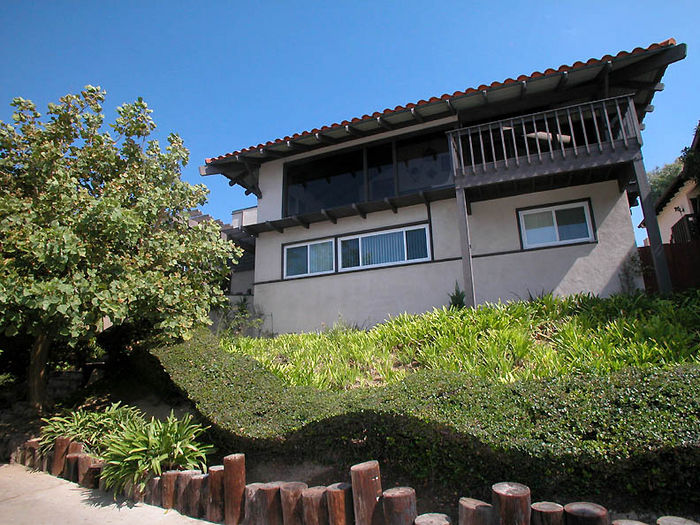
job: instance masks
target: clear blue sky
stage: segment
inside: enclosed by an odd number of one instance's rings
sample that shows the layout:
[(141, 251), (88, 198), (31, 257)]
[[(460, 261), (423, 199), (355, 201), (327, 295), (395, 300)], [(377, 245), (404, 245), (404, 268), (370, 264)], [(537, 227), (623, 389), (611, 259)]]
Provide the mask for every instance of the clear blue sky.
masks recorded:
[(107, 89), (108, 118), (116, 106), (142, 96), (153, 110), (160, 139), (173, 130), (183, 137), (192, 157), (182, 176), (190, 183), (204, 183), (212, 190), (205, 211), (228, 223), (232, 209), (255, 205), (255, 197), (245, 197), (240, 187), (230, 188), (223, 176), (199, 177), (198, 168), (206, 158), (345, 119), (485, 83), (646, 45), (673, 37), (689, 46), (687, 59), (669, 67), (665, 78), (666, 90), (654, 97), (655, 111), (647, 117), (644, 152), (647, 169), (673, 161), (690, 141), (700, 115), (699, 79), (700, 75), (700, 2), (681, 1), (585, 2), (426, 2), (330, 2), (36, 1), (1, 1), (0, 9), (3, 31), (3, 70), (0, 83), (0, 120), (10, 120), (10, 99), (16, 95), (34, 100), (43, 111), (47, 103), (91, 83)]

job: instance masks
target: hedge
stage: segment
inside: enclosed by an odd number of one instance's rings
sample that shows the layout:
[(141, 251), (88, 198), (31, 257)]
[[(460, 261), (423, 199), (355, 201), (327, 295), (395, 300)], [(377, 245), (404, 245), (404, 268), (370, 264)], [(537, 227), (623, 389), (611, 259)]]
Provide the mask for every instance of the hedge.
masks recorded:
[(485, 498), (492, 483), (508, 480), (527, 484), (537, 499), (575, 498), (638, 509), (700, 510), (700, 365), (685, 365), (672, 368), (627, 369), (604, 375), (582, 374), (549, 379), (500, 383), (458, 372), (419, 371), (392, 385), (338, 392), (288, 385), (250, 358), (221, 351), (218, 339), (202, 330), (191, 341), (152, 350), (176, 385), (187, 394), (203, 417), (213, 425), (214, 439), (225, 452), (239, 451), (251, 455), (279, 455), (299, 461), (306, 459), (343, 465), (374, 458), (418, 485), (422, 483)]

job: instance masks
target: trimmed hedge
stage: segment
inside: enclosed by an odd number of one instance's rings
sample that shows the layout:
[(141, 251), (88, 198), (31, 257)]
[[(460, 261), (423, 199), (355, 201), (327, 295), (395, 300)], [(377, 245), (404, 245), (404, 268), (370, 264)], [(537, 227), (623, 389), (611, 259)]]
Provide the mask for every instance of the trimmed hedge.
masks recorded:
[(225, 353), (214, 336), (202, 330), (189, 342), (152, 349), (173, 380), (189, 397), (218, 434), (213, 437), (224, 452), (240, 451), (251, 455), (274, 454), (293, 458), (348, 464), (376, 458), (417, 485), (421, 482), (475, 496), (487, 497), (490, 484), (508, 479), (529, 485), (537, 499), (585, 498), (629, 508), (700, 509), (700, 366), (690, 364), (669, 369), (628, 369), (605, 375), (584, 374), (551, 379), (500, 383), (458, 372), (418, 371), (400, 382), (387, 386), (337, 392), (287, 385), (251, 358)]

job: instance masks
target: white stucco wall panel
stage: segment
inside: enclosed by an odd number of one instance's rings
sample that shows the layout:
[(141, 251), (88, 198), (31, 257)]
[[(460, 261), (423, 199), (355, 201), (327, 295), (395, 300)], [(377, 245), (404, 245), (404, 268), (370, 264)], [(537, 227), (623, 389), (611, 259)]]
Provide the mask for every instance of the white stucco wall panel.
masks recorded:
[(255, 308), (264, 314), (266, 324), (265, 329), (277, 333), (297, 331), (313, 331), (329, 327), (339, 321), (362, 327), (368, 327), (384, 320), (389, 316), (404, 313), (420, 313), (449, 303), (449, 294), (454, 288), (455, 281), (460, 279), (461, 265), (460, 261), (447, 261), (440, 263), (420, 264), (364, 271), (256, 285), (255, 292)]
[(461, 257), (461, 250), (456, 220), (456, 199), (448, 199), (432, 202), (431, 205), (431, 217), (433, 237), (433, 251), (435, 259), (442, 259), (456, 257)]
[[(683, 215), (692, 213), (692, 207), (689, 199), (698, 195), (700, 191), (695, 181), (689, 179), (672, 198), (657, 217), (662, 238), (663, 243), (670, 243), (672, 226), (681, 219)], [(684, 211), (682, 212), (677, 211), (676, 207)]]

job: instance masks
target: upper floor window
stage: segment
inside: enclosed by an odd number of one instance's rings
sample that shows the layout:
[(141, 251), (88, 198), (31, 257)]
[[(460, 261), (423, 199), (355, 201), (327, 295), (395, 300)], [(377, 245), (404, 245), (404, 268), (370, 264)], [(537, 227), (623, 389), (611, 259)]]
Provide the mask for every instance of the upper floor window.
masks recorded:
[(594, 236), (590, 209), (588, 201), (579, 202), (520, 210), (518, 212), (523, 249), (569, 244), (579, 242), (594, 241)]
[(284, 278), (299, 277), (314, 274), (330, 273), (335, 271), (334, 242), (331, 238), (331, 240), (324, 240), (286, 246), (284, 250)]
[(385, 198), (416, 193), (421, 191), (450, 186), (453, 182), (453, 177), (447, 137), (444, 131), (432, 131), (423, 135), (373, 144), (353, 150), (336, 152), (323, 157), (292, 163), (286, 166), (286, 182), (284, 200), (284, 216), (290, 216), (315, 212), (356, 203), (381, 200)]

